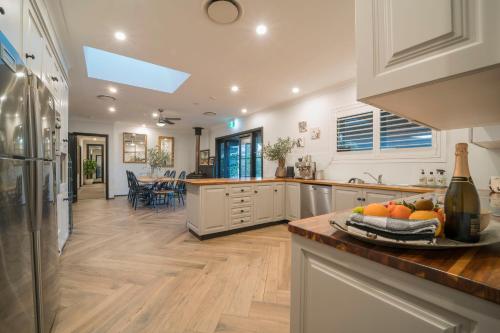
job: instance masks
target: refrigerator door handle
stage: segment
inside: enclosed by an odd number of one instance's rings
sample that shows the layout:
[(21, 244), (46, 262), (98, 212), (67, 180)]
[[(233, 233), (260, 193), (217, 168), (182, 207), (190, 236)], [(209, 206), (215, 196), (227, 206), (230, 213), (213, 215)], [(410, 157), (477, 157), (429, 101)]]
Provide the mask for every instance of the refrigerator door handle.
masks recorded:
[(38, 98), (37, 79), (34, 74), (30, 74), (29, 77), (28, 107), (28, 121), (29, 135), (28, 146), (29, 156), (32, 158), (43, 158), (42, 139), (41, 120), (39, 100)]
[(31, 160), (29, 164), (29, 190), (28, 194), (30, 199), (29, 202), (29, 209), (31, 225), (33, 232), (37, 231), (41, 229), (42, 220), (42, 216), (43, 186), (43, 161), (39, 160)]

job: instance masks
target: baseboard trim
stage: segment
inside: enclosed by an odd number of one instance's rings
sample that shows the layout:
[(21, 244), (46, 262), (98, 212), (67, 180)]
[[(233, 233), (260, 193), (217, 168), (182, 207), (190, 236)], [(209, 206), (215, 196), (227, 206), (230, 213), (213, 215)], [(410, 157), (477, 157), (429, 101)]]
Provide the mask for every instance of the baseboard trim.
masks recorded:
[(194, 235), (197, 239), (201, 241), (214, 238), (226, 236), (243, 232), (253, 230), (260, 229), (262, 228), (280, 224), (288, 223), (290, 221), (286, 220), (281, 220), (279, 221), (269, 222), (261, 224), (244, 227), (236, 229), (234, 229), (203, 235), (198, 235), (195, 231), (188, 227), (189, 232)]

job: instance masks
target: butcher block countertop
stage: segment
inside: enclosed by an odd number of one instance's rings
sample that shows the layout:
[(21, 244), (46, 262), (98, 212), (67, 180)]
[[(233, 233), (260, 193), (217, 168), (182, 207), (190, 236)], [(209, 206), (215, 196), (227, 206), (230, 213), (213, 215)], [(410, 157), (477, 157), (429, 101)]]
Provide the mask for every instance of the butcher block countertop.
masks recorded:
[[(478, 297), (495, 303), (500, 304), (500, 243), (488, 246), (465, 249), (441, 250), (417, 250), (399, 249), (369, 244), (351, 237), (347, 234), (331, 227), (329, 222), (336, 214), (347, 213), (343, 211), (290, 222), (288, 228), (290, 232), (329, 246), (342, 251), (348, 252), (419, 277)], [(491, 216), (491, 223), (500, 223), (500, 217)], [(480, 191), (480, 197), (488, 196), (487, 192)], [(411, 197), (406, 200), (412, 201)]]
[(344, 182), (329, 180), (309, 180), (289, 178), (242, 178), (238, 179), (222, 178), (208, 178), (204, 179), (187, 179), (184, 181), (188, 184), (201, 186), (212, 185), (231, 185), (255, 183), (284, 182), (288, 182), (310, 184), (320, 185), (341, 186), (374, 189), (394, 191), (418, 193), (427, 193), (435, 190), (434, 189), (414, 186), (392, 185), (366, 184), (351, 184)]

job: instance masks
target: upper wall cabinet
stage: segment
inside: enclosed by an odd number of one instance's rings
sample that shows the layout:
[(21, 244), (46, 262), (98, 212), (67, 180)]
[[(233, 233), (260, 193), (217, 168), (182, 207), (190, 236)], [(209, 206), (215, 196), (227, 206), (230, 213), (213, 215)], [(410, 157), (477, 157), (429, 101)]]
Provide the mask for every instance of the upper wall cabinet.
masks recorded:
[(34, 11), (27, 1), (24, 2), (26, 6), (23, 19), (24, 23), (23, 34), (23, 53), (25, 58), (25, 62), (28, 68), (38, 77), (42, 78), (42, 58), (44, 51), (44, 40), (41, 26)]
[(443, 129), (479, 126), (493, 122), (500, 122), (500, 101), (498, 93), (500, 86), (500, 24), (498, 17), (500, 10), (500, 1), (477, 0), (356, 0), (357, 87), (358, 99), (362, 101), (433, 127)]
[(22, 1), (18, 0), (5, 0), (0, 3), (0, 29), (6, 36), (9, 40), (11, 44), (15, 47), (18, 52), (20, 52), (22, 48), (21, 46), (22, 34), (22, 23), (21, 16), (22, 7), (21, 5)]

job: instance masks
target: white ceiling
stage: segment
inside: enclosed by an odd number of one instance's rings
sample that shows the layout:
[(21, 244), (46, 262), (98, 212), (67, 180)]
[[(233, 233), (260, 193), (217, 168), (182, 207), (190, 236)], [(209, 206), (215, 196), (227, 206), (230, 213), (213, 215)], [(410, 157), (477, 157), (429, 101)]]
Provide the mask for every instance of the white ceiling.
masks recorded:
[[(354, 0), (238, 0), (243, 9), (243, 15), (237, 22), (229, 25), (219, 25), (209, 20), (204, 11), (205, 0), (46, 0), (63, 12), (56, 20), (64, 24), (62, 38), (68, 52), (66, 56), (70, 65), (70, 115), (108, 121), (115, 120), (154, 124), (151, 113), (158, 108), (166, 108), (166, 114), (183, 118), (175, 127), (184, 128), (195, 125), (208, 126), (241, 115), (240, 109), (245, 107), (251, 113), (298, 97), (291, 93), (291, 88), (298, 85), (301, 89), (300, 96), (351, 78), (355, 77), (354, 26)], [(118, 89), (115, 113), (108, 113), (108, 103), (95, 99), (98, 94), (108, 94), (109, 82), (87, 78), (83, 53), (84, 44), (190, 73), (191, 77), (173, 94), (169, 94), (112, 83)], [(268, 27), (268, 35), (256, 36), (255, 27), (264, 22)], [(123, 42), (116, 41), (113, 35), (118, 30), (125, 32), (128, 38)], [(229, 88), (236, 83), (242, 91), (234, 95)], [(201, 115), (207, 111), (217, 112), (217, 116), (212, 118)]]

